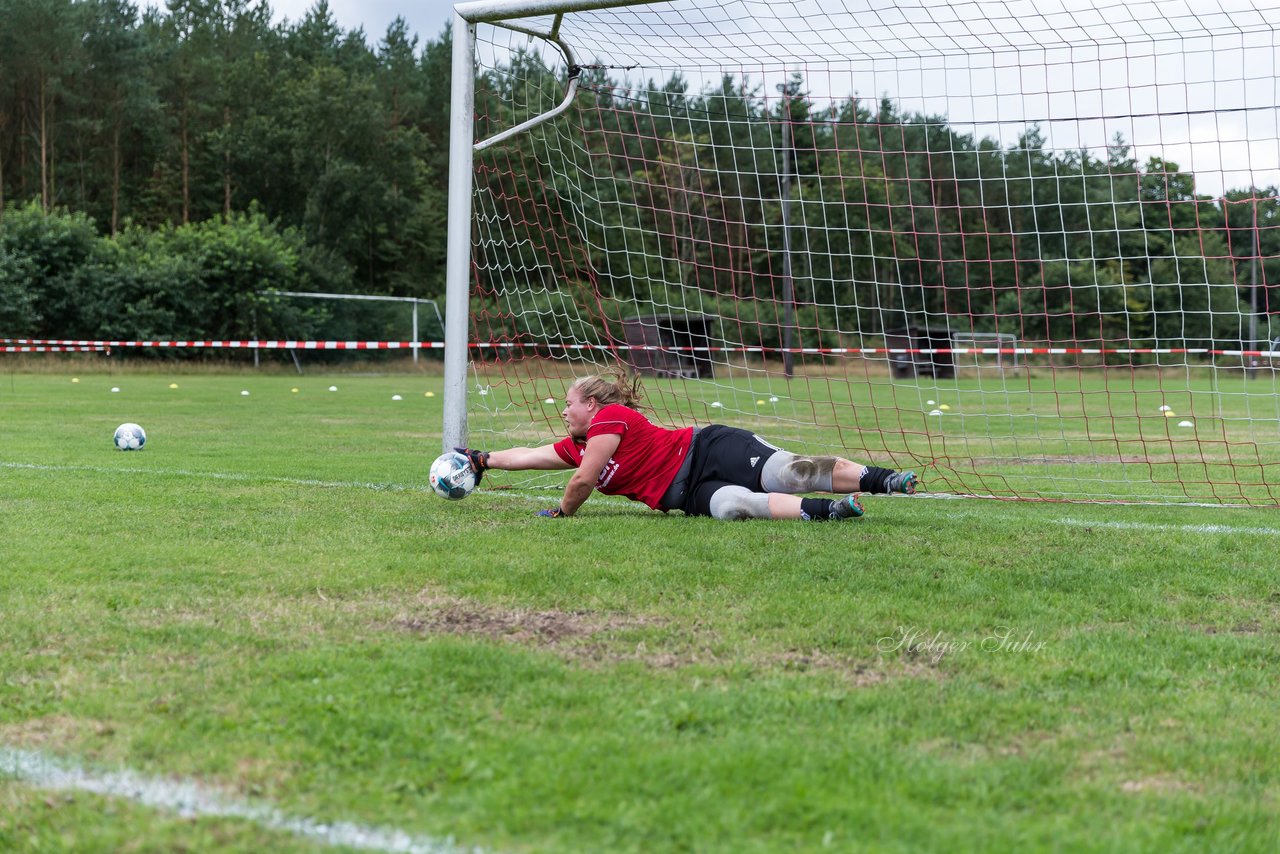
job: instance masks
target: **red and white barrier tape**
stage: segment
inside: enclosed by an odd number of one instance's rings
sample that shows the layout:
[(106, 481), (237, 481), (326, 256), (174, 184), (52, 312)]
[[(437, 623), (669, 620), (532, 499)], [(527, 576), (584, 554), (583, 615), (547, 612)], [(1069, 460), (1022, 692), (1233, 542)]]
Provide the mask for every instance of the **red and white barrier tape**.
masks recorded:
[[(674, 346), (619, 344), (571, 344), (544, 342), (471, 342), (468, 346), (475, 350), (630, 351), (648, 351), (682, 353), (716, 353), (842, 355), (1186, 355), (1240, 357), (1280, 357), (1280, 351), (1198, 348), (981, 347), (923, 348), (831, 348), (743, 346)], [(118, 348), (266, 349), (271, 350), (390, 350), (443, 349), (445, 342), (298, 340), (170, 340), (148, 341), (130, 340), (0, 339), (0, 352), (40, 352), (106, 350)]]
[(104, 346), (56, 345), (51, 346), (41, 345), (7, 345), (0, 345), (0, 352), (26, 353), (31, 352), (69, 352), (102, 351), (108, 349)]
[[(0, 346), (21, 345), (57, 346), (70, 348), (95, 349), (126, 348), (186, 348), (209, 349), (297, 349), (320, 350), (380, 350), (411, 349), (416, 345), (412, 342), (378, 341), (313, 341), (291, 340), (158, 340), (152, 341), (130, 340), (24, 339), (0, 339)], [(416, 346), (422, 349), (444, 348), (444, 342), (419, 342)]]

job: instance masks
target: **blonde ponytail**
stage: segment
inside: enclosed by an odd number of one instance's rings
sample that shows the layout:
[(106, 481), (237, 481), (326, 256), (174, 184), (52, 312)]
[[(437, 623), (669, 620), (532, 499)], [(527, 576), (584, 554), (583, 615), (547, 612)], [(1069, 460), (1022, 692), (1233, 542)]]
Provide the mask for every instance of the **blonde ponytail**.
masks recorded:
[(619, 404), (638, 409), (644, 408), (640, 402), (643, 396), (639, 376), (619, 370), (608, 376), (589, 376), (580, 378), (571, 385), (570, 390), (576, 390), (581, 399), (595, 399), (600, 405)]

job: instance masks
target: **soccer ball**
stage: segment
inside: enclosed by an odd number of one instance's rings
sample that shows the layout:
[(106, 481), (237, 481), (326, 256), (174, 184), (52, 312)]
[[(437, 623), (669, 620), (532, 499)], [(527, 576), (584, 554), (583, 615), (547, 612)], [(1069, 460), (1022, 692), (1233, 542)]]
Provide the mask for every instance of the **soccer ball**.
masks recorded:
[(116, 448), (123, 451), (138, 450), (142, 449), (146, 442), (146, 433), (140, 425), (133, 423), (124, 423), (116, 429), (113, 438), (113, 442)]
[(431, 465), (429, 475), (429, 484), (436, 494), (448, 500), (459, 500), (469, 495), (475, 488), (477, 481), (476, 474), (471, 468), (469, 460), (465, 455), (455, 452), (447, 452), (438, 457)]

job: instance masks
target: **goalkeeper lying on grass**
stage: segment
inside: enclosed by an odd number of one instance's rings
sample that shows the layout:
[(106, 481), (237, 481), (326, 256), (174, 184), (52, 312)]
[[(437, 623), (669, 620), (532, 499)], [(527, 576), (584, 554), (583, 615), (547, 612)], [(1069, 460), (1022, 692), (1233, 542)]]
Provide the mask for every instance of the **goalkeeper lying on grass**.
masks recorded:
[[(599, 377), (581, 377), (570, 386), (562, 414), (570, 435), (553, 445), (486, 452), (463, 448), (455, 449), (468, 457), (479, 480), (485, 470), (549, 470), (575, 468), (559, 507), (538, 512), (545, 517), (573, 516), (595, 488), (609, 495), (622, 495), (658, 510), (727, 519), (774, 519), (839, 520), (859, 517), (865, 512), (855, 492), (914, 494), (917, 482), (916, 474), (862, 465), (835, 456), (801, 457), (775, 447), (749, 431), (720, 425), (669, 430), (653, 424), (636, 409), (641, 393), (638, 379), (620, 375), (612, 380)], [(802, 498), (797, 494), (810, 492), (849, 493), (840, 499)]]

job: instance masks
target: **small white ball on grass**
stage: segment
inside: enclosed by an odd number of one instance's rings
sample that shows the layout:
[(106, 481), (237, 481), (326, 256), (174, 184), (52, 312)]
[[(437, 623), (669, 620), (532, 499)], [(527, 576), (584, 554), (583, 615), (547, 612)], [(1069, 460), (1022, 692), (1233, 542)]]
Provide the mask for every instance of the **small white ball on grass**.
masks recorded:
[(1171, 407), (1167, 405), (1162, 405), (1158, 408), (1160, 412), (1167, 412), (1171, 411)]
[(1178, 423), (1179, 427), (1189, 428), (1194, 426), (1193, 422), (1188, 420), (1184, 420)]
[(394, 394), (391, 399), (394, 401), (400, 401), (402, 400), (402, 396), (398, 394)]
[(327, 389), (331, 392), (336, 392), (338, 389), (336, 385), (332, 385)]
[(118, 387), (113, 387), (110, 389), (111, 393), (118, 393), (120, 392), (120, 388)]
[(929, 415), (934, 416), (942, 416), (944, 413), (939, 409), (935, 409), (930, 411)]
[(934, 406), (936, 405), (936, 401), (931, 399), (926, 401), (926, 405), (930, 406)]
[(769, 402), (774, 403), (775, 403), (779, 402), (779, 398), (776, 396), (772, 396), (769, 398)]

